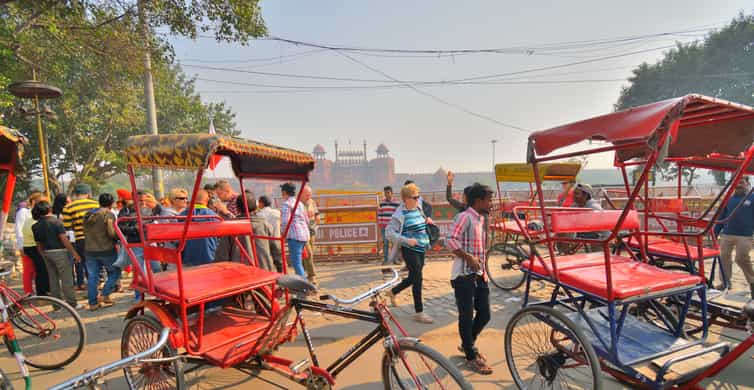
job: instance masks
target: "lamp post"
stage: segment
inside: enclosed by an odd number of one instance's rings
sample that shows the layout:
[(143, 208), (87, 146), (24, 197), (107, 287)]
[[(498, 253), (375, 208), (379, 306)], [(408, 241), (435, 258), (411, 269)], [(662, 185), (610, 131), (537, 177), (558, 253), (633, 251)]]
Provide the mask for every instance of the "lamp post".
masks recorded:
[(33, 99), (34, 105), (34, 112), (24, 111), (24, 115), (35, 115), (37, 120), (38, 141), (39, 145), (45, 191), (46, 196), (51, 196), (49, 185), (49, 164), (47, 150), (46, 146), (47, 142), (43, 132), (42, 121), (42, 116), (49, 118), (54, 118), (54, 113), (48, 107), (41, 111), (39, 100), (57, 98), (62, 95), (62, 91), (58, 88), (35, 80), (37, 72), (33, 72), (33, 80), (27, 80), (15, 82), (9, 85), (7, 90), (16, 97)]
[(497, 139), (493, 139), (490, 141), (492, 145), (492, 165), (494, 171), (494, 169), (496, 160), (495, 156), (495, 152), (496, 144), (498, 141)]

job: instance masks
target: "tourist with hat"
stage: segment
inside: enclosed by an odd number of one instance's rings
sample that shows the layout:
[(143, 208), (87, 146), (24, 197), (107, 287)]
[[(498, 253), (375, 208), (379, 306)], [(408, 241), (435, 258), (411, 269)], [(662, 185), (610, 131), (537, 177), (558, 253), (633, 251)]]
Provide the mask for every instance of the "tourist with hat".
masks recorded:
[[(81, 290), (85, 290), (85, 277), (86, 273), (85, 266), (85, 243), (84, 220), (86, 215), (89, 211), (99, 209), (99, 203), (91, 198), (92, 190), (88, 184), (81, 183), (74, 186), (73, 195), (74, 199), (62, 209), (62, 216), (63, 224), (66, 230), (74, 232), (75, 240), (74, 247), (77, 253), (82, 257), (82, 261), (74, 264), (75, 281), (76, 289)], [(91, 277), (98, 277), (94, 275)]]

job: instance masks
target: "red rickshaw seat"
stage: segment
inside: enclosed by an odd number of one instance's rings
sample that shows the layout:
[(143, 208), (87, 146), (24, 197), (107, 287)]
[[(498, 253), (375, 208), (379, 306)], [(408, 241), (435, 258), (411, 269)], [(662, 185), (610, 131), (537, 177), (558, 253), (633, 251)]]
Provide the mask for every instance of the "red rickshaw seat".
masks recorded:
[[(620, 300), (672, 289), (695, 286), (703, 283), (703, 278), (695, 275), (665, 270), (642, 262), (631, 261), (629, 262), (620, 262), (611, 264), (611, 270), (614, 298)], [(573, 268), (559, 272), (559, 279), (561, 283), (607, 300), (606, 269), (604, 265), (594, 265), (596, 266)]]
[[(656, 256), (675, 258), (680, 259), (699, 260), (698, 249), (696, 245), (688, 245), (688, 253), (683, 243), (670, 240), (660, 239), (656, 241), (650, 241), (647, 247), (648, 254)], [(702, 247), (702, 258), (705, 259), (716, 257), (720, 255), (720, 250), (716, 248), (712, 248)], [(638, 242), (632, 241), (629, 245), (634, 248), (639, 248)]]
[[(280, 275), (263, 269), (239, 263), (223, 261), (219, 262), (184, 268), (182, 277), (184, 289), (184, 299), (187, 304), (192, 304), (204, 301), (210, 301), (234, 292), (240, 293), (264, 286), (273, 284)], [(180, 301), (177, 270), (153, 274), (153, 284), (156, 297), (176, 301)]]
[[(555, 257), (556, 265), (559, 271), (596, 266), (604, 266), (605, 260), (603, 252), (593, 252), (591, 253), (584, 253), (560, 256)], [(521, 267), (527, 269), (536, 274), (547, 276), (550, 274), (539, 260), (534, 260), (532, 268), (530, 260), (526, 260), (522, 262)], [(631, 258), (627, 256), (611, 255), (610, 260), (613, 263), (630, 262)], [(549, 259), (542, 260), (550, 267), (552, 266)]]

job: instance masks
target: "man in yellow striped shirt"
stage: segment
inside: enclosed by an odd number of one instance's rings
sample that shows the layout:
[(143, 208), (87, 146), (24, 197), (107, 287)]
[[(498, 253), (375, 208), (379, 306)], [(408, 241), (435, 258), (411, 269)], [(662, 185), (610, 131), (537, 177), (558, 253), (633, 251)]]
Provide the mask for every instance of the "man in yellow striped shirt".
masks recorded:
[[(62, 215), (63, 223), (66, 230), (73, 231), (75, 235), (75, 242), (74, 247), (81, 258), (81, 262), (75, 263), (74, 267), (76, 290), (85, 290), (85, 275), (86, 271), (85, 264), (85, 246), (84, 221), (85, 217), (89, 211), (99, 209), (99, 203), (91, 198), (91, 187), (86, 184), (77, 184), (74, 188), (73, 194), (74, 200), (63, 208)], [(95, 275), (91, 277), (99, 277)]]

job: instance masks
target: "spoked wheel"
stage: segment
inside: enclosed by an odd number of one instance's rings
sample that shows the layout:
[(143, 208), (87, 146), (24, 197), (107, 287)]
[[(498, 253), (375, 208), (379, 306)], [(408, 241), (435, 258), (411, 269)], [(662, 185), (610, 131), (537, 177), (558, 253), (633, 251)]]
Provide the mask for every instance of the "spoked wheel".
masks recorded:
[(488, 250), (485, 266), (487, 274), (492, 284), (499, 288), (507, 291), (516, 289), (522, 285), (526, 276), (521, 270), (521, 263), (528, 258), (521, 248), (513, 244), (502, 242), (494, 245)]
[[(183, 362), (179, 359), (162, 362), (144, 362), (124, 368), (125, 377), (130, 389), (166, 390), (173, 389), (186, 389), (183, 368)], [(129, 320), (123, 332), (121, 344), (121, 357), (125, 358), (149, 349), (158, 342), (162, 326), (155, 318), (149, 315), (139, 315)], [(169, 344), (150, 357), (150, 359), (171, 358), (177, 355), (176, 351)]]
[[(16, 302), (8, 305), (9, 319), (14, 327), (16, 339), (25, 357), (26, 364), (39, 369), (50, 370), (61, 368), (72, 362), (82, 353), (86, 340), (86, 332), (82, 321), (76, 310), (63, 301), (56, 298), (45, 296), (27, 296)], [(12, 352), (9, 340), (5, 337), (6, 346)]]
[(415, 340), (409, 339), (399, 339), (399, 347), (394, 351), (386, 350), (382, 360), (382, 376), (385, 390), (399, 389), (401, 390), (412, 389), (472, 389), (471, 385), (466, 381), (458, 369), (437, 351)]
[(507, 364), (517, 387), (521, 389), (556, 388), (579, 389), (602, 389), (602, 381), (599, 361), (593, 349), (577, 326), (563, 314), (549, 307), (539, 306), (531, 306), (518, 311), (507, 325), (505, 337), (505, 349)]

